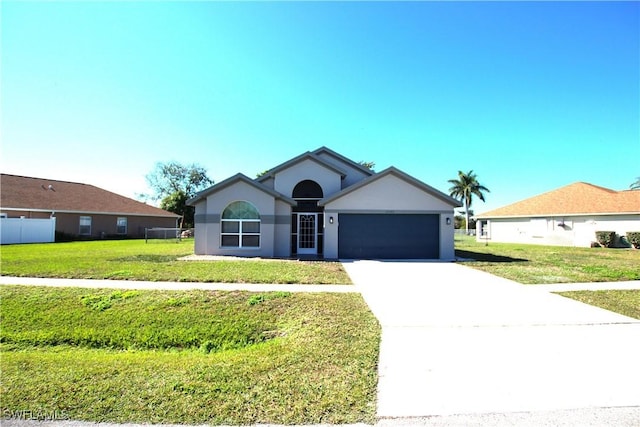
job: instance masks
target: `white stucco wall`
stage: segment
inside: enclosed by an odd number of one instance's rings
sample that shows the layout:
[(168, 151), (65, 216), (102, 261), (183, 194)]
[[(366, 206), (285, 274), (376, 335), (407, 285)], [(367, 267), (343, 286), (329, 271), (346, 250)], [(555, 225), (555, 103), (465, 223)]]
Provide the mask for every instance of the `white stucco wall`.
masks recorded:
[(268, 178), (263, 181), (261, 181), (261, 184), (273, 190), (274, 188), (274, 179), (272, 178)]
[[(454, 242), (453, 207), (444, 201), (393, 175), (387, 175), (330, 203), (325, 206), (325, 233), (324, 254), (325, 258), (338, 258), (338, 230), (340, 213), (415, 213), (436, 214), (440, 215), (440, 260), (453, 260), (455, 256)], [(333, 224), (329, 223), (331, 217), (335, 218)], [(446, 224), (448, 217), (451, 224)]]
[[(455, 244), (454, 215), (453, 209), (449, 212), (440, 214), (440, 260), (452, 261), (455, 260)], [(449, 224), (447, 224), (447, 220), (449, 220)]]
[[(277, 222), (285, 222), (285, 218), (278, 218), (277, 211), (282, 214), (286, 212), (285, 203), (280, 201), (276, 211), (276, 199), (272, 196), (244, 182), (239, 181), (216, 192), (196, 204), (196, 241), (195, 250), (197, 254), (227, 255), (257, 257), (287, 256), (281, 253), (283, 245), (281, 241), (275, 237)], [(247, 201), (251, 203), (258, 209), (261, 218), (260, 237), (260, 248), (221, 248), (220, 223), (220, 215), (227, 206), (234, 201)]]
[(341, 190), (341, 175), (314, 161), (307, 159), (277, 173), (275, 177), (274, 189), (287, 197), (291, 197), (294, 187), (300, 182), (304, 180), (310, 180), (314, 181), (320, 185), (323, 191), (325, 198)]
[(390, 174), (352, 192), (326, 205), (326, 210), (348, 210), (357, 207), (358, 210), (395, 211), (453, 211), (452, 206), (442, 200), (424, 192), (424, 191), (402, 179)]
[(291, 205), (280, 200), (276, 200), (275, 209), (276, 207), (276, 215), (274, 247), (274, 256), (279, 257), (289, 257), (291, 254), (291, 245), (290, 241), (291, 235)]
[[(477, 221), (479, 228), (484, 221), (487, 225), (488, 236), (483, 236), (480, 229), (477, 230), (477, 240), (510, 243), (519, 243), (568, 246), (589, 247), (592, 242), (596, 241), (595, 231), (615, 231), (619, 236), (623, 236), (630, 231), (640, 231), (640, 215), (601, 215), (597, 216), (576, 216), (528, 218), (504, 218)], [(561, 222), (566, 227), (560, 227)]]
[(339, 159), (333, 156), (328, 153), (324, 152), (319, 154), (318, 157), (330, 164), (345, 172), (346, 175), (342, 182), (341, 188), (345, 188), (354, 184), (369, 176), (370, 176), (359, 169), (354, 167), (350, 164)]
[[(338, 235), (339, 215), (337, 211), (327, 211), (325, 208), (324, 223), (324, 245), (323, 250), (325, 259), (338, 259)], [(333, 223), (330, 223), (330, 218), (333, 218)]]
[[(211, 225), (204, 223), (198, 224), (196, 219), (194, 235), (195, 244), (194, 245), (194, 250), (195, 254), (202, 255), (207, 254), (207, 245), (209, 229)], [(207, 200), (203, 199), (198, 202), (195, 206), (195, 218), (206, 215), (207, 209)]]

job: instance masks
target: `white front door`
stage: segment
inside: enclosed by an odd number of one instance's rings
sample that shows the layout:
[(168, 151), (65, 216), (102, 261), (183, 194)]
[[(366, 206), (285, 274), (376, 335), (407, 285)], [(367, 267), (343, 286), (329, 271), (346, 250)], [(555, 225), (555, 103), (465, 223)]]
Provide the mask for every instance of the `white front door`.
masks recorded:
[(297, 254), (317, 254), (317, 225), (318, 213), (298, 213), (298, 243)]

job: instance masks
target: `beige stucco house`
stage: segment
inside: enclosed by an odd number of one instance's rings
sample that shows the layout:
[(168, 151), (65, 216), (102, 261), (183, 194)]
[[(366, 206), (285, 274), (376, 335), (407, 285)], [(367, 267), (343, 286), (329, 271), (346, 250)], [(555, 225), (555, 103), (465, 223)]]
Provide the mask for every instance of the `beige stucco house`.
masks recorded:
[(550, 245), (588, 247), (596, 240), (596, 231), (614, 231), (619, 236), (625, 236), (629, 232), (640, 231), (640, 190), (617, 191), (582, 182), (577, 182), (570, 185), (499, 208), (476, 216), (477, 240), (482, 241), (543, 244)]
[(312, 152), (306, 152), (271, 169), (258, 178), (252, 179), (242, 174), (235, 175), (201, 192), (187, 203), (195, 207), (195, 254), (229, 255), (253, 257), (323, 257), (329, 259), (454, 259), (453, 208), (461, 206), (458, 201), (424, 183), (393, 167), (377, 173), (323, 146)]

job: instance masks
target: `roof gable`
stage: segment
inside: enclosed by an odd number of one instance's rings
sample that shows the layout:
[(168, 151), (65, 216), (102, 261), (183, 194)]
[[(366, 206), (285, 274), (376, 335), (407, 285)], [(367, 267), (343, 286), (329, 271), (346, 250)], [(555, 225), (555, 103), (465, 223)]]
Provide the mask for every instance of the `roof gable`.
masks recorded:
[(634, 190), (617, 191), (582, 182), (578, 182), (487, 212), (477, 216), (479, 218), (506, 217), (551, 216), (581, 215), (588, 214), (619, 214), (640, 213), (640, 191)]
[(273, 197), (281, 200), (291, 205), (296, 205), (296, 201), (266, 186), (257, 181), (252, 179), (241, 173), (235, 175), (200, 192), (193, 198), (187, 201), (187, 204), (192, 206), (196, 203), (221, 190), (239, 182), (243, 182)]
[(457, 200), (422, 182), (400, 170), (394, 167), (390, 167), (385, 170), (371, 176), (335, 194), (320, 201), (319, 205), (324, 206), (377, 181), (387, 176), (392, 175), (428, 194), (454, 207), (460, 207), (461, 203)]
[(264, 182), (271, 178), (274, 178), (276, 174), (306, 160), (310, 160), (317, 163), (323, 167), (328, 169), (338, 174), (343, 178), (346, 176), (346, 172), (319, 157), (313, 153), (309, 152), (306, 152), (267, 171), (255, 181)]
[(322, 154), (326, 154), (331, 157), (335, 159), (339, 162), (358, 170), (363, 173), (369, 176), (373, 175), (375, 172), (352, 160), (324, 146), (313, 151), (313, 154), (317, 156), (321, 156)]
[(117, 214), (141, 216), (170, 217), (180, 217), (175, 214), (88, 184), (29, 177), (5, 174), (1, 174), (0, 206), (5, 209), (44, 211)]

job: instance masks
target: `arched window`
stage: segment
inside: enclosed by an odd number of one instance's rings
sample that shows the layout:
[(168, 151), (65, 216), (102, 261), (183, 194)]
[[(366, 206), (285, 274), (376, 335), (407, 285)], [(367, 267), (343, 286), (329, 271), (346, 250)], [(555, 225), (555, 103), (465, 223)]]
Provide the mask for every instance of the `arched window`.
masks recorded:
[(305, 180), (298, 183), (293, 189), (292, 196), (297, 202), (296, 211), (303, 211), (314, 212), (318, 210), (318, 201), (323, 198), (323, 191), (321, 186), (317, 182), (310, 180)]
[(320, 185), (314, 181), (310, 180), (305, 180), (300, 182), (294, 187), (292, 195), (294, 199), (316, 199), (318, 200), (323, 198), (323, 191)]
[(256, 248), (260, 246), (260, 218), (258, 210), (251, 203), (244, 201), (236, 201), (228, 205), (224, 210), (221, 217), (221, 247), (247, 248)]

